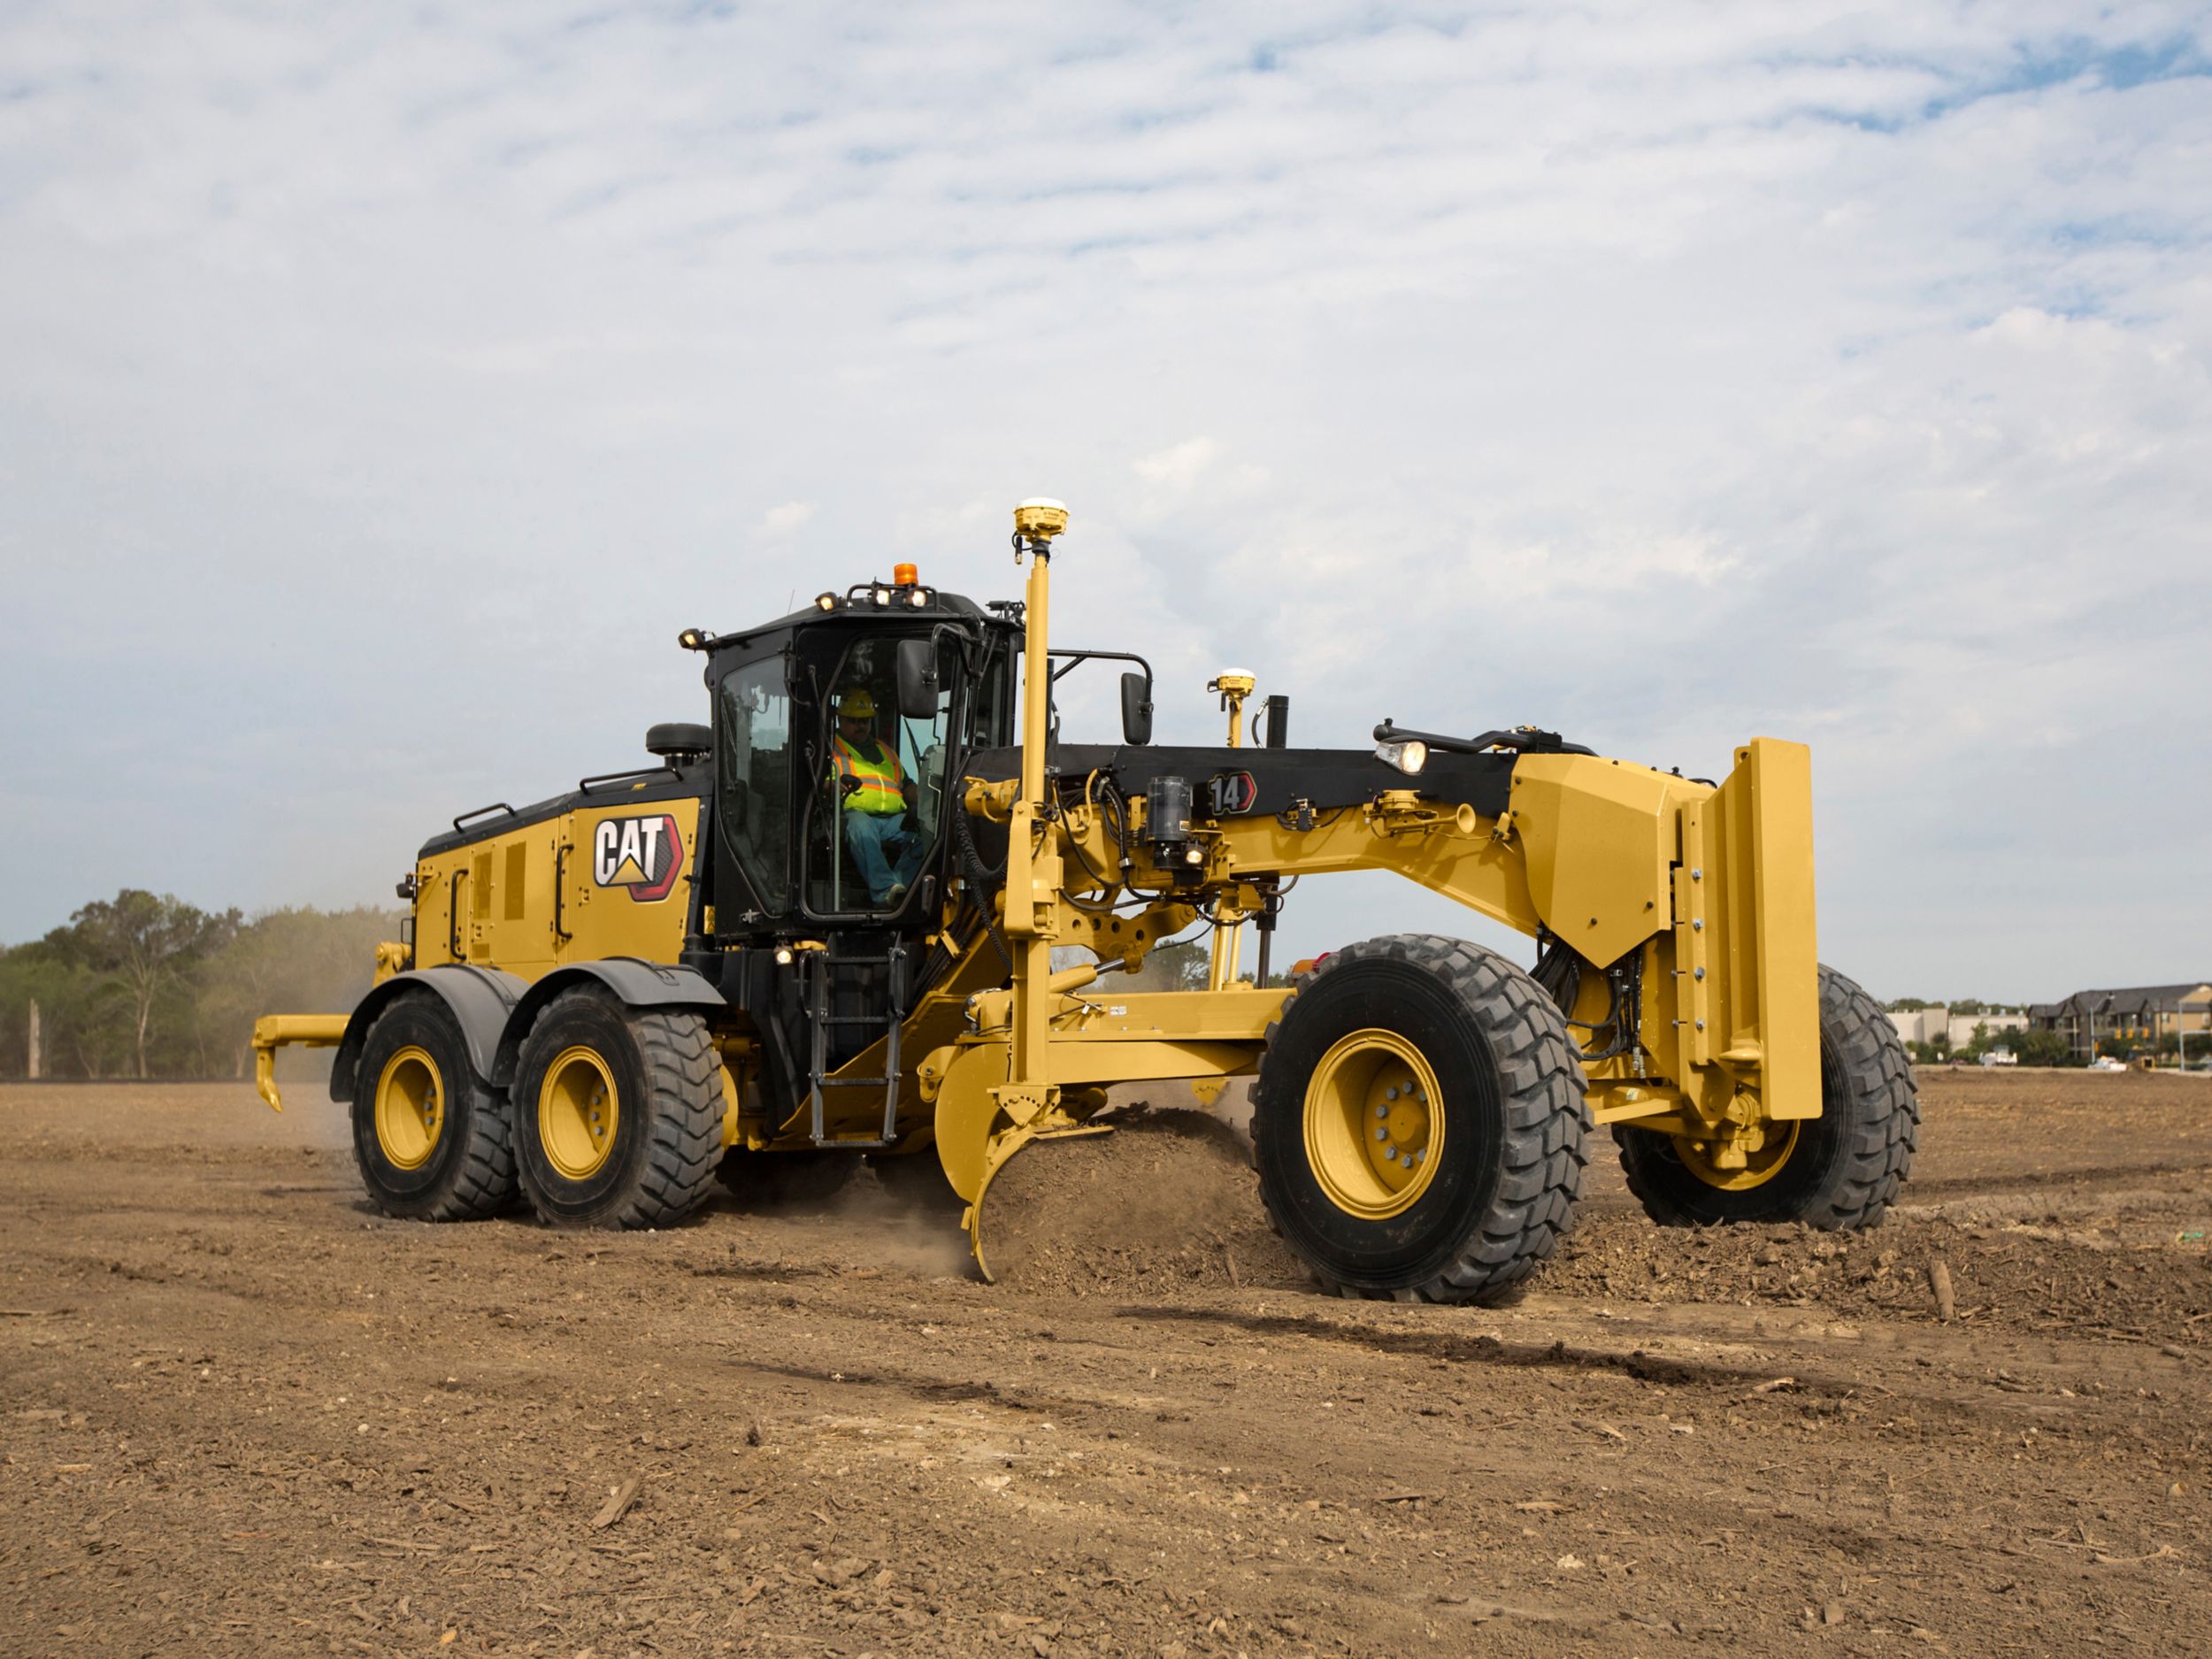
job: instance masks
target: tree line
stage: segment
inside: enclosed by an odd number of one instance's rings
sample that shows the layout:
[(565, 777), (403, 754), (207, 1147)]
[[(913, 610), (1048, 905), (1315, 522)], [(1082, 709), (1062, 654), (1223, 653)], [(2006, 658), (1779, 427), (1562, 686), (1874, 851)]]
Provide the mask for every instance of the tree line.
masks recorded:
[[(217, 1079), (250, 1076), (252, 1023), (265, 1012), (349, 1012), (373, 983), (374, 945), (397, 937), (404, 911), (367, 906), (337, 910), (288, 907), (248, 919), (236, 909), (210, 912), (170, 895), (126, 888), (113, 898), (87, 904), (39, 941), (0, 948), (0, 1079), (27, 1077), (33, 1005), (37, 1008), (42, 1077), (65, 1079)], [(1127, 987), (1158, 991), (1202, 988), (1210, 954), (1202, 942), (1182, 941), (1156, 949)], [(1270, 985), (1287, 983), (1286, 972), (1270, 973)]]
[(237, 909), (211, 912), (170, 895), (126, 888), (113, 898), (88, 903), (40, 941), (0, 948), (0, 1078), (27, 1076), (32, 1004), (37, 1007), (42, 1076), (52, 1078), (234, 1078), (251, 1075), (250, 1033), (255, 1018), (270, 1012), (346, 1012), (373, 982), (374, 944), (397, 937), (403, 912), (365, 906), (349, 910), (282, 909), (247, 919)]

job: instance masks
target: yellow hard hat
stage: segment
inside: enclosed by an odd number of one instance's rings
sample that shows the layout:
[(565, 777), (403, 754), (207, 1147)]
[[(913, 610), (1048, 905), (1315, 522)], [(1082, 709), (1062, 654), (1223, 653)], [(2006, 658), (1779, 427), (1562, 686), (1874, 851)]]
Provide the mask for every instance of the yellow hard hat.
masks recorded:
[(856, 688), (844, 692), (840, 698), (838, 707), (841, 715), (873, 718), (877, 712), (874, 700), (871, 692), (864, 688)]

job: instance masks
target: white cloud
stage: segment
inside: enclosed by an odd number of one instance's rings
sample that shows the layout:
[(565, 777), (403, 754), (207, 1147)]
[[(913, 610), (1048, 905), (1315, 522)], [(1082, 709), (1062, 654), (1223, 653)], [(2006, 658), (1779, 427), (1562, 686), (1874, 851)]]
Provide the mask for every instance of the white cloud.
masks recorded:
[(1210, 439), (1201, 436), (1135, 459), (1132, 465), (1138, 476), (1148, 482), (1175, 489), (1187, 489), (1210, 465), (1218, 453), (1218, 446)]
[[(1160, 665), (1163, 733), (1213, 732), (1203, 678), (1234, 659), (1292, 695), (1298, 741), (1353, 741), (1379, 716), (1469, 729), (1526, 719), (1701, 772), (1753, 729), (1816, 742), (1825, 949), (1886, 990), (2008, 995), (2202, 973), (2212, 888), (2193, 843), (2212, 803), (2212, 767), (2179, 762), (2166, 710), (2205, 703), (2212, 558), (2212, 33), (2201, 5), (1938, 4), (1372, 10), (1319, 3), (1179, 13), (1100, 1), (1010, 32), (996, 7), (555, 11), (516, 0), (453, 12), (18, 8), (1, 27), (0, 171), (0, 698), (40, 716), (0, 726), (0, 811), (56, 860), (53, 882), (0, 891), (0, 939), (24, 936), (127, 880), (229, 903), (376, 896), (415, 841), (458, 808), (621, 763), (649, 721), (696, 711), (695, 665), (667, 646), (676, 626), (734, 626), (912, 557), (933, 581), (988, 597), (1015, 591), (1005, 511), (1038, 492), (1068, 499), (1076, 520), (1054, 572), (1068, 627)], [(1286, 918), (1286, 950), (1444, 918), (1372, 886), (1340, 901), (1316, 882)]]

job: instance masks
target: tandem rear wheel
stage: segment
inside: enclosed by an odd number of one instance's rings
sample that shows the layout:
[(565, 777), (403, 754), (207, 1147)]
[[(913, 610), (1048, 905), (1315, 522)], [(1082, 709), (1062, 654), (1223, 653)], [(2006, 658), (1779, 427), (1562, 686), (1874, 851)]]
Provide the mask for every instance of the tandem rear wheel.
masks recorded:
[(504, 1097), (476, 1077), (460, 1026), (442, 999), (419, 991), (398, 996), (378, 1014), (363, 1040), (350, 1112), (356, 1160), (370, 1197), (384, 1213), (403, 1218), (440, 1222), (488, 1217), (508, 1203), (516, 1188), (514, 1160)]
[(692, 1211), (707, 1194), (721, 1156), (724, 1107), (715, 1055), (703, 1018), (694, 1011), (628, 1008), (596, 986), (565, 990), (541, 1009), (520, 1047), (511, 1088), (516, 1164), (521, 1188), (541, 1220), (557, 1225), (633, 1229), (671, 1225)]
[(1499, 1299), (1550, 1256), (1570, 1226), (1581, 1188), (1588, 1125), (1582, 1072), (1556, 1006), (1531, 976), (1500, 955), (1465, 941), (1409, 934), (1371, 940), (1333, 953), (1302, 980), (1269, 1037), (1252, 1094), (1254, 1142), (1263, 1197), (1276, 1229), (1331, 1291), (1348, 1296), (1463, 1303)]
[(1860, 1230), (1878, 1226), (1909, 1172), (1916, 1141), (1918, 1111), (1909, 1064), (1894, 1025), (1863, 989), (1824, 965), (1819, 971), (1822, 1112), (1818, 1118), (1770, 1124), (1767, 1141), (1739, 1169), (1720, 1167), (1693, 1142), (1625, 1125), (1613, 1127), (1624, 1179), (1652, 1219), (1665, 1225), (1794, 1222), (1828, 1230)]

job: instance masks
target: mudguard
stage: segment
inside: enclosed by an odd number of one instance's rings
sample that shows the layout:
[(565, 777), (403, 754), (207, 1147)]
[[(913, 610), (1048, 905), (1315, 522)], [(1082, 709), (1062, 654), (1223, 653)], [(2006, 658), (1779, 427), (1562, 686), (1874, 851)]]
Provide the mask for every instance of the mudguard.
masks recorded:
[(541, 1010), (555, 997), (581, 983), (599, 983), (626, 1006), (636, 1008), (705, 1008), (726, 1006), (726, 998), (695, 970), (619, 956), (578, 963), (557, 969), (532, 984), (504, 1018), (488, 1079), (504, 1087), (511, 1079), (520, 1045)]
[(333, 1100), (342, 1103), (353, 1100), (358, 1057), (370, 1025), (396, 996), (427, 990), (442, 999), (455, 1017), (464, 1036), (472, 1066), (482, 1079), (489, 1082), (511, 1012), (529, 987), (527, 982), (512, 973), (472, 964), (448, 964), (397, 973), (377, 984), (352, 1011), (332, 1067), (330, 1091)]

